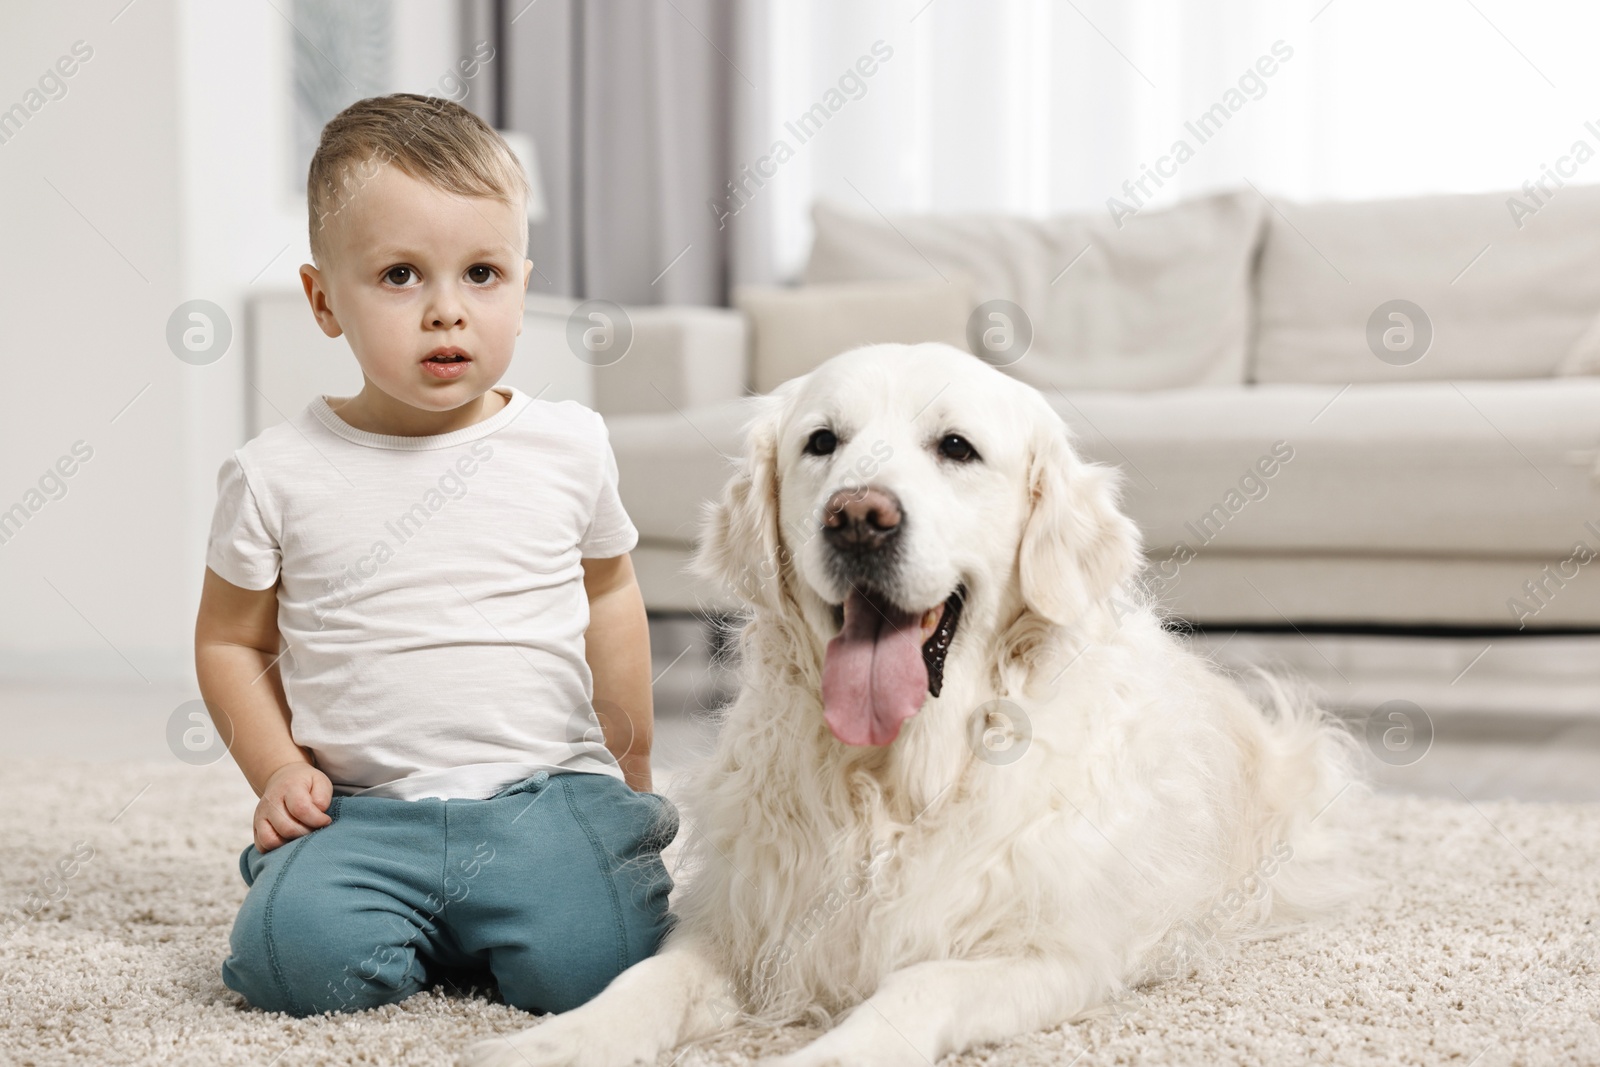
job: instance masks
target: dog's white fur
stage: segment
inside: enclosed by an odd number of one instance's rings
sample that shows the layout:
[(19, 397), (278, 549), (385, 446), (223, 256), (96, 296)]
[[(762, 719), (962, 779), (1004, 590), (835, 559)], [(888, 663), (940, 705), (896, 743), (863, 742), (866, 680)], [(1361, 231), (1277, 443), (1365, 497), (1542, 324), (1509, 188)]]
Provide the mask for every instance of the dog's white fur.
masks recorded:
[[(1062, 422), (1037, 392), (948, 345), (880, 345), (848, 352), (758, 401), (742, 466), (709, 516), (696, 564), (703, 575), (730, 583), (752, 609), (742, 632), (742, 689), (724, 717), (712, 760), (679, 784), (689, 868), (673, 906), (680, 919), (658, 954), (623, 973), (593, 1001), (515, 1036), (476, 1044), (464, 1058), (476, 1066), (655, 1063), (658, 1053), (740, 1023), (804, 1020), (832, 1029), (779, 1063), (792, 1067), (844, 1064), (921, 1066), (958, 1049), (1060, 1024), (1145, 980), (1188, 971), (1182, 942), (1275, 928), (1325, 909), (1342, 881), (1336, 841), (1320, 814), (1352, 782), (1350, 743), (1341, 728), (1270, 680), (1260, 703), (1184, 646), (1134, 591), (1141, 559), (1136, 528), (1116, 508), (1117, 472), (1078, 459)], [(910, 610), (940, 605), (960, 581), (969, 591), (938, 698), (930, 697), (890, 746), (843, 745), (825, 725), (820, 690), (824, 646), (839, 629), (831, 607), (845, 598), (828, 569), (820, 510), (835, 490), (870, 484), (897, 494), (906, 516), (895, 600)], [(939, 456), (938, 441), (952, 431), (970, 440), (981, 458), (961, 464)], [(838, 434), (832, 456), (803, 455), (807, 436), (824, 425)]]

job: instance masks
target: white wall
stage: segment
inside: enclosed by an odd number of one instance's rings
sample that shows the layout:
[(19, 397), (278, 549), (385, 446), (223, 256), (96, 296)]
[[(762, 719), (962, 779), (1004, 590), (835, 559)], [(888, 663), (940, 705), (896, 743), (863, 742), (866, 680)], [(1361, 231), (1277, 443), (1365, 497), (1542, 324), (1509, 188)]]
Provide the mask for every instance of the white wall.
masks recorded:
[(24, 499), (45, 472), (81, 438), (93, 456), (67, 480), (66, 496), (43, 505), (0, 550), (0, 670), (9, 675), (66, 672), (151, 680), (176, 669), (192, 628), (193, 597), (184, 583), (190, 506), (187, 370), (165, 347), (165, 321), (185, 290), (180, 185), (179, 47), (174, 6), (161, 0), (137, 3), (112, 21), (125, 0), (108, 3), (7, 5), (0, 24), (0, 109), (17, 103), (44, 72), (81, 39), (93, 54), (66, 82), (66, 96), (46, 102), (0, 149), (0, 307), (6, 326), (4, 401), (0, 419), (0, 511)]
[[(78, 439), (89, 443), (94, 455), (66, 481), (66, 495), (41, 507), (0, 550), (0, 677), (95, 676), (137, 682), (192, 679), (192, 635), (218, 464), (245, 439), (244, 306), (253, 290), (299, 288), (297, 268), (309, 259), (304, 198), (291, 194), (283, 175), (291, 150), (289, 68), (292, 3), (221, 3), (191, 0), (98, 0), (70, 5), (8, 4), (0, 12), (0, 107), (9, 109), (79, 39), (94, 52), (65, 83), (66, 95), (44, 103), (0, 149), (0, 303), (8, 328), (9, 377), (0, 409), (0, 512), (18, 502)], [(440, 92), (439, 79), (457, 58), (456, 4), (449, 0), (402, 0), (396, 4), (395, 91)], [(208, 366), (185, 365), (167, 349), (165, 324), (176, 305), (196, 297), (220, 304), (233, 323), (234, 344), (222, 359)]]

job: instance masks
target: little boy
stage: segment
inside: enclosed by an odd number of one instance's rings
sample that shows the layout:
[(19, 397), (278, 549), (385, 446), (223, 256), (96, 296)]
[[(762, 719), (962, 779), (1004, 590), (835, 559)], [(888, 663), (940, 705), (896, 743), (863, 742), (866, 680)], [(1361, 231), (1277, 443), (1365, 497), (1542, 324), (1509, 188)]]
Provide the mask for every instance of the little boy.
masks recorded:
[[(677, 834), (677, 809), (650, 788), (651, 686), (646, 617), (628, 553), (638, 537), (618, 498), (616, 465), (601, 417), (574, 402), (545, 403), (514, 387), (497, 388), (520, 332), (527, 278), (524, 174), (512, 152), (489, 126), (457, 104), (410, 93), (357, 101), (325, 126), (308, 178), (312, 260), (300, 270), (312, 311), (327, 336), (346, 336), (365, 380), (353, 398), (318, 397), (293, 418), (260, 434), (222, 463), (196, 632), (196, 664), (202, 693), (259, 801), (240, 869), (249, 890), (236, 918), (222, 980), (254, 1006), (300, 1016), (396, 1003), (448, 973), (491, 972), (506, 1002), (532, 1012), (561, 1012), (588, 1001), (622, 970), (654, 952), (673, 921), (661, 851)], [(611, 711), (601, 742), (594, 707)]]

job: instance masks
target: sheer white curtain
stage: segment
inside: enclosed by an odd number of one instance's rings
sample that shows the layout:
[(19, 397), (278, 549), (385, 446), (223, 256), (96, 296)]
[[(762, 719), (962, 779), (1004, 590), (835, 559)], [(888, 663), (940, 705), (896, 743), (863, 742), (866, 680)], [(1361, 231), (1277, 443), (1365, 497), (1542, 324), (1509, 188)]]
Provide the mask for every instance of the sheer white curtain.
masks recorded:
[(1577, 161), (1575, 141), (1600, 150), (1600, 68), (1589, 53), (1600, 36), (1600, 6), (1571, 0), (1532, 7), (1505, 0), (952, 0), (743, 0), (735, 15), (733, 174), (707, 208), (729, 213), (734, 281), (780, 281), (796, 276), (810, 247), (809, 205), (820, 196), (866, 211), (997, 211), (1039, 214), (1110, 209), (1110, 199), (1154, 207), (1216, 188), (1255, 186), (1265, 194), (1296, 199), (1353, 198), (1517, 188), (1555, 170), (1563, 183), (1600, 181), (1600, 159)]

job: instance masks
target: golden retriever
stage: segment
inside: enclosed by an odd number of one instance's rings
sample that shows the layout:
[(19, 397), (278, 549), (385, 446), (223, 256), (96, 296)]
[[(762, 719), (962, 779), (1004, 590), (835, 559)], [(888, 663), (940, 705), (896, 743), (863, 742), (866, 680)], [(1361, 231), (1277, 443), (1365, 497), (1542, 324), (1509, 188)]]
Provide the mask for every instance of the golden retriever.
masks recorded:
[(812, 1022), (828, 1032), (776, 1062), (784, 1067), (924, 1067), (946, 1054), (1068, 1021), (1145, 981), (1186, 972), (1204, 943), (1300, 921), (1326, 908), (1344, 881), (1337, 836), (1319, 816), (1353, 780), (1352, 742), (1332, 720), (1269, 679), (1257, 700), (1168, 631), (1139, 592), (1139, 533), (1117, 507), (1118, 472), (1079, 459), (1064, 424), (1037, 391), (949, 345), (874, 345), (845, 353), (754, 402), (743, 465), (709, 512), (695, 566), (704, 577), (728, 584), (750, 609), (740, 637), (742, 687), (723, 717), (713, 757), (678, 783), (689, 866), (673, 904), (678, 920), (657, 954), (626, 971), (592, 1001), (516, 1035), (475, 1044), (464, 1057), (476, 1067), (655, 1063), (660, 1053), (742, 1023)]

